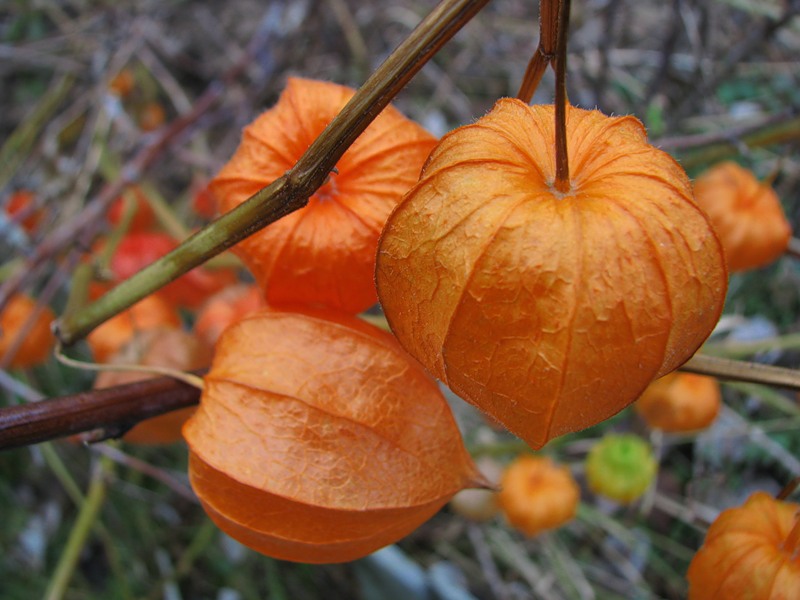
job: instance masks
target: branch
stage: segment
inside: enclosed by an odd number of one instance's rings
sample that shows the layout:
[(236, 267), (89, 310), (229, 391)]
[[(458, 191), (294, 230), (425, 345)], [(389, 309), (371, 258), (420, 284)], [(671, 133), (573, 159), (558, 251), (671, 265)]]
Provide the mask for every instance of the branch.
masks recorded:
[(197, 266), (282, 217), (305, 206), (309, 198), (323, 183), (339, 159), (354, 141), (405, 85), (442, 46), (490, 0), (443, 0), (369, 78), (290, 171), (243, 203), (188, 239), (176, 249), (117, 286), (95, 302), (74, 313), (64, 315), (56, 324), (56, 332), (64, 345), (69, 345), (82, 338), (103, 322)]
[[(200, 391), (184, 383), (168, 378), (158, 378), (115, 387), (0, 409), (0, 450), (38, 443), (87, 431), (100, 430), (100, 439), (118, 436), (140, 421), (157, 415), (199, 403)], [(697, 354), (682, 366), (681, 370), (712, 376), (725, 380), (756, 382), (800, 391), (800, 371), (748, 362)]]
[(28, 445), (93, 430), (102, 430), (99, 439), (117, 437), (142, 420), (199, 403), (200, 391), (196, 388), (170, 378), (157, 378), (114, 387), (9, 407), (0, 408), (0, 450)]

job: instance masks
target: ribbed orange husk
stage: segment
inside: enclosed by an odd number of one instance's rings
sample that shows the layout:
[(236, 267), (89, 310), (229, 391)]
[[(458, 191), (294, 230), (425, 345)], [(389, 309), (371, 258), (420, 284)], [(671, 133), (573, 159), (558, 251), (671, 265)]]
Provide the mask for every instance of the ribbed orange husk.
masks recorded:
[(689, 432), (704, 429), (714, 421), (720, 410), (722, 399), (719, 383), (716, 379), (695, 374), (674, 372), (654, 381), (634, 404), (636, 411), (650, 427), (668, 432)]
[(378, 293), (391, 328), (406, 349), (462, 397), (487, 412), (536, 449), (553, 437), (599, 423), (633, 402), (653, 379), (671, 371), (688, 359), (710, 333), (721, 312), (728, 282), (721, 246), (706, 217), (693, 200), (688, 176), (672, 158), (647, 143), (644, 127), (633, 117), (610, 118), (600, 113), (569, 107), (567, 118), (571, 190), (567, 195), (555, 191), (554, 120), (552, 106), (530, 106), (513, 99), (501, 99), (487, 116), (444, 137), (432, 153), (419, 182), (390, 217), (381, 238), (377, 264)]
[(791, 530), (796, 526), (800, 504), (776, 500), (764, 492), (755, 492), (742, 506), (723, 511), (710, 527), (703, 545), (692, 560), (687, 575), (690, 600), (792, 600), (800, 597), (800, 548), (787, 546)]
[(482, 480), (462, 443), (450, 409), (432, 378), (399, 346), (391, 336), (351, 316), (327, 313), (265, 311), (252, 314), (225, 330), (217, 344), (213, 365), (206, 378), (199, 409), (183, 429), (190, 448), (190, 480), (209, 516), (227, 533), (255, 550), (276, 558), (309, 563), (342, 562), (361, 557), (406, 535), (439, 510), (459, 490)]
[[(238, 244), (234, 250), (254, 275), (269, 304), (274, 306), (292, 304), (319, 305), (354, 313), (360, 312), (375, 303), (374, 270), (377, 241), (385, 220), (404, 194), (418, 179), (422, 165), (436, 141), (430, 134), (391, 107), (387, 107), (342, 156), (328, 180), (310, 199), (308, 206), (285, 217)], [(277, 104), (244, 129), (242, 142), (234, 155), (208, 187), (219, 200), (221, 212), (227, 212), (290, 169), (353, 95), (355, 90), (335, 84), (291, 77)]]
[(555, 464), (550, 458), (538, 456), (520, 456), (511, 463), (503, 474), (498, 500), (500, 507), (510, 524), (530, 537), (546, 530), (562, 526), (574, 517), (580, 498), (580, 490), (569, 469), (565, 466)]
[(696, 179), (694, 189), (696, 201), (707, 213), (721, 240), (725, 251), (728, 267), (731, 272), (743, 271), (768, 265), (784, 253), (791, 237), (791, 228), (786, 218), (779, 198), (770, 186), (758, 181), (752, 172), (731, 161), (716, 165)]

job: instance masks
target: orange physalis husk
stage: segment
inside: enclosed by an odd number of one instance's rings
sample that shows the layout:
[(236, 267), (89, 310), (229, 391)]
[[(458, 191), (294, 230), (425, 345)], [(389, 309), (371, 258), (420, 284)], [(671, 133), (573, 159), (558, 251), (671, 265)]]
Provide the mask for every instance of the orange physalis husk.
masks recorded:
[(633, 405), (636, 411), (650, 427), (672, 433), (696, 431), (708, 427), (714, 420), (719, 412), (722, 398), (719, 384), (716, 379), (691, 373), (673, 372), (653, 382)]
[[(208, 367), (212, 354), (211, 346), (186, 331), (172, 327), (158, 327), (137, 332), (128, 342), (106, 361), (106, 364), (149, 366), (173, 369), (177, 371), (191, 371)], [(127, 442), (145, 444), (166, 444), (181, 440), (181, 427), (195, 410), (195, 406), (174, 411), (140, 422), (127, 432), (122, 438)], [(137, 371), (101, 371), (95, 380), (94, 389), (100, 389), (139, 381), (159, 376)]]
[(785, 252), (791, 237), (791, 227), (785, 216), (780, 200), (774, 190), (768, 185), (757, 180), (752, 172), (732, 162), (724, 162), (713, 167), (701, 175), (694, 184), (695, 200), (705, 211), (720, 237), (726, 256), (728, 269), (733, 273), (765, 266), (777, 259)]
[(498, 496), (498, 502), (506, 518), (511, 525), (529, 536), (534, 536), (543, 531), (559, 527), (571, 520), (574, 516), (580, 499), (580, 489), (568, 467), (556, 464), (548, 457), (524, 455), (518, 457), (506, 468), (501, 481), (501, 490)]
[(207, 513), (222, 530), (249, 547), (274, 558), (311, 563), (341, 562), (356, 559), (405, 536), (439, 510), (458, 490), (483, 481), (463, 445), (451, 411), (434, 380), (388, 334), (356, 318), (338, 313), (261, 311), (248, 316), (225, 330), (217, 344), (211, 369), (207, 375), (199, 409), (183, 428), (190, 449), (189, 478)]
[[(417, 181), (422, 165), (436, 141), (431, 135), (390, 106), (383, 111), (342, 156), (328, 180), (309, 200), (308, 206), (285, 217), (238, 244), (234, 249), (255, 277), (270, 305), (300, 304), (325, 306), (351, 313), (360, 312), (375, 303), (374, 270), (377, 241), (385, 220), (406, 191)], [(242, 142), (235, 154), (208, 187), (219, 201), (221, 212), (227, 212), (290, 169), (352, 96), (353, 89), (325, 82), (290, 78), (277, 104), (244, 129)]]
[(710, 527), (703, 545), (692, 560), (687, 575), (690, 600), (791, 600), (800, 597), (800, 504), (777, 500), (763, 492), (755, 492), (742, 506), (723, 511)]
[(144, 298), (126, 310), (116, 315), (100, 325), (88, 335), (86, 339), (96, 362), (102, 363), (107, 361), (126, 344), (132, 339), (136, 332), (162, 327), (180, 327), (180, 317), (173, 305), (157, 293)]
[(5, 206), (5, 211), (10, 217), (14, 217), (19, 214), (25, 216), (20, 218), (20, 224), (27, 233), (31, 234), (37, 229), (44, 215), (44, 211), (40, 208), (35, 208), (35, 196), (33, 192), (29, 190), (21, 189), (12, 193)]
[(377, 262), (377, 288), (388, 322), (404, 347), (455, 392), (494, 417), (536, 449), (560, 434), (583, 429), (610, 417), (635, 400), (652, 380), (673, 370), (689, 358), (710, 333), (722, 310), (728, 281), (721, 246), (703, 212), (693, 202), (688, 176), (670, 156), (648, 144), (643, 126), (633, 117), (610, 118), (598, 112), (568, 107), (567, 123), (571, 192), (556, 191), (553, 106), (529, 106), (514, 99), (501, 99), (487, 116), (444, 137), (427, 162), (420, 180), (390, 217), (381, 238)]
[(247, 315), (261, 308), (265, 308), (265, 304), (259, 288), (253, 285), (243, 284), (238, 284), (224, 289), (208, 299), (198, 313), (194, 326), (195, 333), (202, 339), (213, 346), (225, 328)]
[(4, 357), (14, 344), (17, 344), (17, 338), (21, 333), (25, 336), (7, 365), (12, 368), (28, 368), (46, 361), (55, 343), (55, 339), (51, 331), (50, 324), (55, 319), (55, 315), (48, 305), (42, 306), (30, 329), (25, 332), (20, 331), (37, 309), (37, 302), (32, 298), (23, 294), (16, 294), (11, 296), (0, 314), (0, 358)]

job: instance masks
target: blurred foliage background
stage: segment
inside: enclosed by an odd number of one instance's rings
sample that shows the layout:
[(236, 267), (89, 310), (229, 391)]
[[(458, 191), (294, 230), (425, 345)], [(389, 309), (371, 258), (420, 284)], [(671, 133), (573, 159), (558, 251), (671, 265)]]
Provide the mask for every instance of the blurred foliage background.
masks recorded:
[[(185, 446), (141, 447), (120, 443), (85, 446), (63, 441), (0, 453), (0, 597), (11, 600), (41, 597), (50, 584), (82, 506), (94, 501), (99, 509), (64, 598), (204, 598), (224, 600), (267, 598), (684, 598), (685, 571), (710, 522), (722, 508), (738, 504), (755, 488), (775, 493), (800, 472), (800, 410), (793, 393), (739, 384), (724, 386), (725, 407), (712, 428), (695, 435), (664, 435), (648, 430), (630, 409), (594, 429), (553, 441), (543, 452), (570, 466), (581, 483), (584, 457), (595, 441), (610, 431), (634, 431), (652, 442), (660, 464), (658, 479), (642, 501), (623, 507), (584, 491), (577, 518), (561, 529), (527, 540), (498, 518), (476, 524), (447, 508), (397, 546), (350, 565), (310, 566), (282, 563), (253, 553), (219, 532), (206, 518), (187, 487)], [(364, 3), (357, 0), (105, 1), (5, 1), (0, 10), (0, 204), (20, 189), (32, 190), (43, 221), (29, 234), (3, 216), (0, 222), (0, 279), (6, 283), (24, 270), (18, 286), (62, 312), (71, 273), (87, 246), (65, 235), (105, 184), (131, 175), (166, 212), (162, 222), (183, 235), (206, 222), (192, 209), (194, 195), (234, 152), (242, 127), (275, 101), (289, 74), (358, 86), (434, 5), (433, 0)], [(654, 142), (686, 161), (693, 176), (726, 154), (773, 182), (793, 226), (797, 227), (800, 190), (797, 120), (800, 109), (800, 3), (793, 0), (575, 0), (571, 25), (568, 86), (572, 103), (612, 114), (634, 114), (646, 124)], [(437, 135), (482, 116), (500, 96), (514, 96), (539, 34), (534, 3), (521, 0), (494, 0), (446, 46), (398, 96), (395, 105)], [(800, 326), (800, 265), (786, 256), (772, 266), (733, 277), (725, 315), (717, 335), (765, 342), (756, 360), (797, 367), (799, 349), (769, 344)], [(94, 376), (50, 362), (30, 370), (0, 373), (0, 397), (5, 405), (89, 389)], [(452, 404), (474, 454), (501, 465), (526, 449), (516, 439), (492, 427), (455, 397)], [(740, 133), (768, 124), (780, 143), (747, 145)], [(193, 124), (176, 136), (165, 134), (171, 123), (195, 110)], [(552, 102), (553, 82), (548, 74), (533, 101)], [(116, 87), (120, 72), (128, 73), (132, 88), (122, 95)], [(25, 258), (44, 250), (49, 259), (27, 269)], [(137, 160), (152, 151), (159, 157), (142, 168)], [(105, 236), (110, 226), (100, 217), (94, 232)], [(75, 353), (87, 359), (89, 351), (80, 344)]]

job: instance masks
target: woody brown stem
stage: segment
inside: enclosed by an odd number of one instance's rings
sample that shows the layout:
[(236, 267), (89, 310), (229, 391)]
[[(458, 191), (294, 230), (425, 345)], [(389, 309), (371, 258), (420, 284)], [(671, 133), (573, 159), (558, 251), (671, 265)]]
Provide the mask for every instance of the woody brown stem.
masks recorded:
[(526, 103), (530, 102), (548, 66), (552, 63), (556, 56), (556, 47), (558, 32), (558, 24), (560, 4), (560, 0), (540, 0), (540, 33), (538, 45), (527, 67), (519, 90), (516, 98)]
[(291, 170), (245, 202), (186, 240), (179, 247), (120, 284), (98, 300), (74, 313), (65, 315), (56, 324), (56, 332), (63, 344), (69, 345), (82, 338), (103, 322), (197, 266), (250, 235), (307, 204), (309, 198), (322, 184), (332, 169), (347, 149), (404, 86), (441, 47), (490, 0), (443, 0), (371, 76), (302, 156)]
[(571, 0), (561, 0), (558, 21), (558, 31), (556, 53), (556, 64), (555, 111), (556, 167), (555, 188), (560, 192), (565, 194), (569, 192), (571, 188), (568, 158), (566, 122), (566, 113), (568, 100), (566, 86), (567, 40), (570, 9)]
[(783, 545), (783, 549), (791, 558), (792, 561), (797, 557), (800, 552), (800, 511), (795, 516), (795, 522), (793, 527), (786, 539)]
[(24, 446), (92, 430), (102, 430), (98, 438), (117, 437), (142, 420), (195, 404), (199, 401), (200, 391), (196, 388), (170, 378), (159, 378), (124, 385), (15, 406), (0, 408), (0, 450)]
[[(168, 378), (160, 378), (11, 407), (0, 408), (0, 450), (38, 443), (87, 431), (99, 430), (99, 439), (118, 436), (140, 421), (164, 413), (195, 404), (199, 401), (200, 391), (184, 383)], [(682, 366), (681, 370), (717, 377), (726, 380), (754, 382), (778, 386), (800, 391), (800, 371), (698, 354)]]
[(776, 500), (786, 500), (796, 489), (800, 488), (800, 476), (793, 478), (776, 496)]

